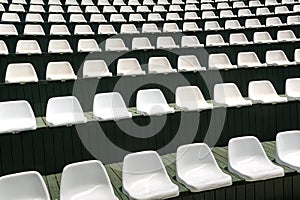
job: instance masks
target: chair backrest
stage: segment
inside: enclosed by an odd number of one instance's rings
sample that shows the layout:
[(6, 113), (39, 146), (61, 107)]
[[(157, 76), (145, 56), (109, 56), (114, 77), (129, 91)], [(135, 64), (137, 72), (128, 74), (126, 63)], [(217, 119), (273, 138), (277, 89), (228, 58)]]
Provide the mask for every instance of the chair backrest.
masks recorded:
[(243, 98), (237, 86), (233, 83), (223, 83), (219, 84), (216, 84), (214, 87), (214, 100), (215, 102), (220, 104), (224, 104), (229, 101), (230, 103), (230, 101), (243, 99)]
[(300, 86), (299, 88), (300, 82), (300, 78), (290, 78), (286, 80), (285, 88), (285, 92), (288, 97), (296, 97), (296, 98), (300, 97)]
[(116, 32), (113, 26), (109, 24), (100, 24), (98, 28), (98, 34), (116, 34)]
[(27, 35), (45, 35), (45, 33), (41, 25), (33, 24), (26, 24), (24, 27), (24, 33), (22, 34)]
[(16, 13), (11, 13), (5, 12), (2, 14), (1, 21), (4, 22), (20, 22), (20, 19), (18, 14)]
[(157, 89), (145, 89), (143, 90), (139, 90), (137, 94), (136, 102), (136, 106), (138, 110), (144, 110), (139, 108), (150, 107), (157, 105), (168, 105), (168, 104), (161, 90)]
[(239, 66), (241, 66), (251, 64), (255, 65), (256, 64), (261, 64), (261, 63), (257, 56), (255, 52), (240, 52), (239, 51), (238, 56), (237, 62)]
[(69, 40), (63, 39), (52, 39), (49, 41), (48, 48), (48, 53), (73, 53), (73, 50), (72, 50), (68, 41)]
[(152, 46), (148, 38), (146, 37), (136, 37), (132, 39), (132, 49), (142, 49), (152, 47)]
[(5, 36), (12, 35), (18, 35), (18, 32), (16, 28), (13, 24), (0, 24), (0, 35), (7, 35)]
[(97, 52), (101, 51), (101, 50), (98, 45), (96, 41), (93, 39), (79, 39), (78, 44), (78, 46), (77, 51), (80, 52)]
[(136, 74), (136, 72), (141, 72), (142, 70), (140, 65), (137, 59), (135, 58), (121, 58), (123, 59), (119, 59), (117, 63), (117, 73), (119, 74), (128, 75), (132, 74)]
[(277, 33), (277, 40), (281, 41), (282, 40), (297, 39), (293, 31), (291, 30), (279, 30)]
[(124, 50), (125, 47), (126, 49), (126, 47), (122, 39), (120, 38), (109, 38), (111, 39), (107, 39), (105, 43), (105, 50), (111, 50), (109, 51), (118, 50)]
[(84, 62), (83, 69), (83, 76), (84, 78), (93, 77), (99, 77), (111, 75), (111, 74), (108, 69), (106, 62), (103, 60), (87, 60)]
[(16, 54), (40, 54), (42, 53), (39, 45), (37, 41), (35, 40), (20, 40), (17, 42), (16, 49)]
[(169, 61), (166, 57), (150, 57), (148, 63), (148, 70), (150, 71), (164, 69), (172, 69), (171, 65)]
[(173, 38), (169, 36), (161, 36), (157, 38), (157, 48), (172, 48), (177, 47), (177, 46)]
[(5, 82), (10, 83), (18, 83), (33, 82), (37, 82), (38, 80), (38, 78), (35, 70), (32, 64), (30, 63), (16, 63), (12, 64), (9, 64), (7, 67), (5, 78)]
[(0, 55), (8, 55), (9, 53), (8, 49), (5, 42), (2, 40), (0, 40)]
[(253, 36), (253, 39), (254, 43), (267, 41), (271, 41), (273, 40), (269, 33), (266, 31), (264, 32), (255, 32)]
[(183, 70), (186, 71), (192, 71), (205, 70), (205, 67), (202, 67), (197, 58), (195, 55), (183, 55), (178, 57), (178, 62), (177, 66), (179, 71)]
[(197, 47), (201, 46), (201, 45), (197, 37), (198, 36), (182, 36), (181, 41), (181, 47)]
[(70, 63), (66, 61), (60, 61), (58, 62), (50, 62), (47, 64), (46, 75), (46, 79), (49, 80), (72, 80), (77, 79), (77, 78)]
[(300, 138), (300, 131), (298, 130), (291, 130), (293, 131), (289, 131), (279, 132), (276, 136), (276, 156), (278, 157), (282, 157), (288, 155), (292, 153), (297, 152), (300, 150), (299, 144)]
[(279, 61), (288, 61), (288, 60), (284, 52), (285, 51), (279, 50), (270, 50), (266, 52), (266, 63), (273, 63)]
[(206, 102), (202, 93), (198, 87), (196, 86), (183, 86), (177, 88), (176, 91), (175, 99), (176, 105), (182, 108), (193, 108), (197, 109), (199, 104), (203, 103), (203, 102), (207, 103)]
[(245, 26), (246, 28), (257, 27), (261, 26), (261, 24), (259, 20), (260, 19), (246, 19), (245, 22)]
[(51, 25), (50, 31), (50, 35), (71, 35), (71, 34), (68, 29), (66, 25)]
[(231, 63), (227, 55), (228, 54), (222, 53), (219, 53), (215, 54), (210, 54), (209, 57), (209, 68), (218, 68), (220, 66), (226, 66), (231, 65)]
[(245, 34), (243, 33), (232, 33), (229, 38), (230, 44), (242, 43), (246, 43), (249, 42)]
[(87, 24), (77, 24), (79, 25), (75, 25), (74, 31), (74, 35), (94, 35), (94, 33), (90, 26)]
[(223, 37), (219, 34), (214, 34), (212, 35), (207, 35), (206, 40), (206, 44), (207, 46), (212, 45), (219, 44), (223, 44), (225, 43)]
[(250, 99), (256, 100), (261, 96), (272, 95), (276, 94), (277, 96), (277, 93), (271, 82), (267, 80), (263, 80), (261, 81), (251, 81), (248, 86), (248, 95)]

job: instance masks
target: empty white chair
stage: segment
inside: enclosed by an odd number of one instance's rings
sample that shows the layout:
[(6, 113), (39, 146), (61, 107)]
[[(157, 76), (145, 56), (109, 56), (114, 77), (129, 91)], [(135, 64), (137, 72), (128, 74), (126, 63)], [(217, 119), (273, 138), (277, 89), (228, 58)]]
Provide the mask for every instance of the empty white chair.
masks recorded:
[(215, 34), (211, 35), (207, 35), (206, 40), (206, 46), (225, 46), (229, 45), (229, 43), (225, 43), (223, 37), (219, 34)]
[(149, 13), (152, 11), (147, 7), (149, 6), (144, 6), (146, 5), (142, 6), (137, 6), (136, 11), (136, 12)]
[(82, 23), (86, 23), (87, 22), (85, 18), (82, 14), (71, 14), (70, 17), (69, 22)]
[(84, 115), (83, 111), (79, 102), (77, 98), (73, 96), (64, 96), (62, 97), (54, 97), (49, 99), (47, 104), (46, 113), (46, 121), (47, 125), (51, 127), (62, 126), (70, 126), (74, 124), (79, 124), (86, 123), (87, 119)]
[(204, 47), (204, 46), (202, 43), (201, 45), (197, 37), (198, 36), (182, 36), (181, 41), (181, 47)]
[(175, 112), (173, 108), (169, 106), (161, 90), (157, 89), (146, 89), (142, 90), (139, 90), (137, 94), (136, 103), (136, 107), (138, 112), (142, 113), (144, 115), (161, 115)]
[(41, 22), (41, 23), (45, 21), (43, 20), (42, 16), (40, 14), (32, 13), (28, 13), (27, 15), (26, 13), (25, 22)]
[(294, 65), (297, 63), (289, 61), (284, 52), (285, 51), (279, 50), (270, 50), (266, 52), (266, 61), (267, 65), (272, 66), (277, 66), (284, 65), (282, 66)]
[[(119, 199), (115, 196), (113, 188), (108, 175), (104, 166), (100, 161), (96, 160), (90, 160), (92, 161), (87, 161), (70, 164), (66, 166), (63, 170), (61, 181), (60, 198), (63, 200), (68, 200), (76, 198), (89, 199), (102, 199), (117, 200)], [(73, 181), (75, 180), (81, 180), (79, 181)]]
[(258, 0), (253, 0), (249, 1), (249, 5), (248, 3), (249, 7), (260, 7), (265, 6)]
[(168, 36), (161, 36), (157, 38), (157, 48), (179, 48), (180, 46), (176, 44), (173, 38)]
[(71, 35), (71, 34), (68, 29), (66, 25), (51, 25), (50, 31), (50, 35)]
[(73, 51), (71, 47), (70, 46), (68, 41), (64, 39), (52, 39), (49, 41), (48, 48), (48, 53), (61, 53), (59, 54), (68, 53), (73, 53)]
[(121, 6), (120, 11), (120, 13), (134, 13), (135, 12), (131, 6)]
[(139, 1), (137, 0), (129, 0), (128, 3), (128, 5), (136, 6), (141, 5)]
[(283, 24), (279, 17), (270, 17), (266, 19), (266, 25), (267, 27), (278, 26), (282, 26), (286, 25), (284, 22)]
[(237, 2), (233, 2), (233, 8), (243, 8), (247, 7), (243, 1), (235, 1)]
[(238, 17), (245, 17), (254, 16), (256, 15), (252, 13), (250, 9), (239, 9), (238, 12)]
[(192, 72), (202, 71), (206, 70), (206, 68), (201, 66), (196, 56), (194, 55), (183, 55), (178, 57), (178, 61), (177, 68), (178, 66), (178, 71), (181, 72), (194, 71)]
[(209, 103), (207, 103), (203, 96), (203, 95), (200, 90), (197, 86), (181, 86), (183, 87), (178, 87), (176, 90), (175, 100), (176, 102), (176, 106), (185, 111), (196, 111), (208, 109), (212, 109), (213, 108), (213, 104)]
[(129, 22), (142, 22), (146, 21), (142, 16), (141, 14), (130, 14), (129, 17)]
[(197, 0), (186, 0), (186, 4), (199, 4), (199, 1)]
[(156, 24), (152, 23), (147, 23), (146, 25), (146, 23), (142, 25), (142, 33), (159, 33), (162, 31), (160, 30), (159, 30)]
[(230, 18), (237, 17), (236, 14), (235, 16), (231, 10), (221, 10), (220, 13), (220, 18)]
[(107, 21), (104, 16), (103, 14), (91, 14), (90, 18), (90, 22), (94, 22), (98, 23), (107, 22)]
[(270, 161), (267, 156), (259, 141), (256, 137), (249, 136), (234, 138), (229, 141), (228, 148), (228, 165), (229, 171), (237, 174), (241, 177), (248, 181), (255, 181), (264, 180), (272, 178), (284, 176), (284, 171), (282, 167), (277, 166)]
[(112, 75), (112, 74), (108, 69), (108, 67), (105, 61), (103, 60), (86, 60), (84, 61), (83, 70), (83, 78), (94, 78), (111, 77)]
[(13, 35), (17, 36), (18, 34), (18, 32), (16, 28), (13, 24), (0, 24), (0, 35), (4, 35), (6, 36)]
[(300, 131), (298, 130), (295, 130), (291, 131), (287, 131), (278, 133), (276, 137), (276, 162), (282, 165), (285, 165), (295, 170), (299, 173), (300, 172), (299, 157), (299, 147)]
[(205, 30), (222, 30), (225, 28), (221, 28), (218, 22), (216, 21), (206, 21), (204, 27)]
[(300, 12), (300, 5), (296, 4), (298, 5), (294, 5), (293, 7), (293, 11), (294, 13), (299, 12)]
[(179, 15), (178, 13), (167, 13), (166, 16), (166, 21), (181, 21), (182, 19)]
[(148, 38), (146, 37), (136, 37), (132, 39), (132, 48), (133, 50), (138, 49), (140, 50), (155, 49), (154, 45), (153, 47), (152, 45)]
[(290, 78), (286, 80), (285, 89), (286, 97), (287, 95), (288, 99), (295, 100), (299, 100), (300, 98), (300, 86), (299, 88), (300, 79), (298, 78)]
[(149, 74), (162, 73), (166, 73), (164, 74), (171, 73), (176, 73), (177, 71), (171, 67), (171, 65), (169, 61), (166, 57), (151, 57), (149, 58), (148, 67), (148, 72)]
[(33, 24), (26, 24), (24, 27), (24, 33), (22, 34), (27, 35), (35, 35), (33, 36), (41, 35), (45, 35), (45, 33), (41, 25)]
[(164, 21), (164, 20), (159, 13), (149, 13), (148, 16), (148, 21)]
[(78, 25), (75, 25), (74, 31), (74, 35), (94, 35), (94, 33), (90, 26), (87, 24), (82, 24)]
[(178, 23), (164, 23), (163, 28), (163, 32), (180, 32), (183, 30), (179, 29), (179, 28), (177, 24)]
[(85, 11), (85, 13), (100, 13), (100, 11), (97, 6), (86, 6)]
[(34, 171), (30, 171), (26, 172), (24, 172), (3, 176), (0, 179), (0, 198), (3, 199), (33, 199), (46, 200), (50, 200), (50, 197), (45, 183), (44, 182), (42, 177), (38, 172)]
[(209, 3), (204, 3), (206, 4), (201, 4), (201, 8), (199, 9), (204, 10), (214, 10), (215, 8)]
[(48, 5), (62, 5), (60, 1), (61, 0), (48, 0)]
[(169, 5), (171, 4), (167, 1), (169, 0), (158, 0), (157, 3), (157, 5)]
[(111, 14), (110, 18), (110, 22), (126, 22), (126, 20), (123, 15), (124, 14)]
[(292, 13), (292, 11), (291, 11), (285, 6), (277, 6), (279, 7), (275, 7), (275, 14), (285, 14)]
[(63, 14), (49, 14), (48, 18), (48, 22), (62, 23), (66, 23), (66, 22), (63, 16), (61, 15)]
[(29, 54), (27, 55), (36, 54), (42, 54), (40, 47), (37, 41), (35, 40), (20, 40), (17, 42), (16, 49), (16, 54)]
[(218, 15), (217, 17), (213, 11), (203, 11), (202, 14), (202, 19), (215, 19), (219, 18)]
[(255, 32), (253, 36), (253, 42), (256, 43), (276, 43), (277, 41), (272, 39), (270, 35), (267, 31), (263, 32)]
[(117, 75), (122, 76), (131, 75), (129, 76), (144, 75), (146, 74), (145, 71), (143, 71), (137, 59), (135, 58), (121, 58), (123, 59), (119, 59), (117, 63)]
[(35, 70), (31, 63), (13, 63), (15, 64), (10, 64), (7, 66), (5, 78), (5, 82), (8, 83), (23, 83), (34, 82), (38, 82), (38, 78)]
[(257, 8), (256, 10), (256, 14), (257, 16), (264, 15), (271, 15), (275, 13), (270, 12), (270, 11), (267, 7), (263, 7), (261, 8)]
[(292, 30), (279, 30), (277, 33), (277, 40), (280, 42), (292, 42), (299, 41), (299, 39), (297, 38)]
[(98, 28), (98, 34), (117, 34), (117, 33), (112, 25), (108, 24), (100, 24)]
[(93, 6), (94, 4), (92, 0), (81, 0), (81, 5), (84, 6)]
[(38, 5), (44, 5), (44, 4), (43, 0), (31, 0), (30, 3), (31, 6), (33, 4)]
[(201, 31), (202, 29), (198, 27), (197, 23), (195, 22), (184, 22), (183, 25), (183, 31)]
[(122, 39), (120, 38), (108, 38), (110, 39), (106, 39), (105, 44), (105, 50), (108, 51), (128, 51), (128, 47), (126, 47)]
[(1, 2), (0, 3), (0, 11), (3, 12), (5, 11), (5, 8)]
[(257, 28), (266, 27), (260, 23), (259, 19), (246, 19), (245, 22), (245, 27), (248, 28)]
[(2, 14), (1, 21), (4, 22), (20, 22), (20, 19), (17, 13), (11, 13), (5, 12)]
[(298, 15), (294, 15), (296, 16), (288, 16), (287, 19), (287, 24), (290, 25), (296, 25), (300, 24), (300, 16)]
[(153, 0), (143, 0), (143, 5), (156, 5), (156, 2), (155, 4)]
[(64, 13), (64, 11), (62, 7), (58, 5), (50, 5), (48, 11), (50, 13)]
[(225, 29), (242, 29), (245, 28), (241, 26), (238, 20), (226, 20), (225, 23)]
[(111, 5), (109, 1), (107, 0), (98, 0), (97, 5), (98, 5), (102, 6)]
[(233, 7), (229, 6), (230, 5), (226, 2), (219, 2), (221, 3), (217, 3), (217, 9), (230, 9)]
[(81, 6), (68, 6), (67, 11), (67, 13), (82, 13), (82, 11), (80, 7)]
[(238, 54), (237, 63), (239, 68), (242, 67), (252, 67), (256, 68), (261, 67), (265, 67), (268, 65), (265, 63), (261, 63), (255, 52), (239, 52)]
[(279, 3), (275, 0), (265, 0), (265, 6), (269, 6), (280, 5), (280, 3)]
[(181, 146), (177, 149), (176, 158), (176, 175), (177, 180), (183, 184), (192, 192), (198, 192), (215, 189), (232, 185), (232, 179), (229, 175), (224, 173), (220, 168), (217, 163), (208, 145), (204, 143), (195, 143)]
[(58, 80), (62, 81), (69, 80), (73, 80), (77, 79), (77, 76), (76, 76), (70, 63), (65, 61), (60, 61), (62, 62), (50, 62), (47, 64), (46, 75), (46, 80), (50, 81), (51, 80), (55, 81)]
[(179, 6), (181, 5), (170, 5), (169, 8), (169, 12), (180, 12), (184, 10)]
[(12, 0), (11, 3), (14, 4), (19, 4), (26, 5), (27, 4), (26, 0)]
[(0, 40), (0, 55), (8, 55), (9, 53), (8, 49), (5, 42), (2, 40)]
[(77, 51), (80, 52), (100, 52), (101, 50), (98, 45), (96, 41), (93, 39), (79, 39), (78, 44)]
[(166, 12), (168, 11), (163, 7), (165, 6), (159, 5), (154, 5), (153, 8), (153, 12), (159, 12), (157, 13)]
[(232, 65), (228, 57), (225, 53), (219, 53), (215, 54), (210, 54), (209, 57), (209, 64), (208, 69), (218, 70), (222, 70), (222, 69), (226, 70), (231, 69), (236, 69), (237, 67), (236, 65)]
[(196, 20), (200, 19), (200, 18), (197, 14), (196, 12), (185, 12), (184, 15), (184, 20)]
[(172, 5), (176, 4), (180, 5), (181, 4), (186, 4), (181, 0), (172, 0), (172, 4), (171, 2)]
[(231, 35), (230, 33), (229, 41), (230, 45), (244, 45), (253, 44), (253, 42), (249, 42), (245, 34), (243, 33), (232, 33)]
[(65, 5), (79, 5), (77, 1), (78, 0), (66, 0), (65, 3)]
[(120, 33), (133, 34), (138, 34), (139, 32), (134, 24), (122, 24), (120, 29)]
[(126, 5), (124, 1), (122, 0), (113, 0), (113, 5), (122, 6)]
[[(37, 128), (36, 121), (33, 111), (29, 103), (28, 102), (24, 100), (19, 100), (21, 101), (14, 101), (0, 102), (0, 110), (1, 108), (0, 117), (0, 121), (1, 125), (0, 128), (0, 133), (18, 133), (22, 131), (34, 130)], [(0, 177), (1, 192), (0, 197), (6, 199), (12, 199), (8, 196), (1, 196), (5, 194), (5, 185), (1, 185), (1, 179)], [(12, 192), (11, 190), (10, 195), (18, 191), (16, 191)], [(16, 189), (16, 185), (17, 183), (14, 184), (14, 189)], [(24, 198), (24, 196), (20, 196), (20, 198)], [(28, 186), (28, 183), (25, 184)], [(18, 192), (20, 191), (19, 189)]]
[(45, 13), (45, 9), (44, 9), (43, 5), (30, 5), (29, 10), (29, 12), (38, 13)]
[(300, 62), (300, 49), (295, 49), (294, 53), (294, 57), (296, 64), (299, 64)]
[(178, 196), (179, 192), (178, 186), (172, 183), (168, 175), (161, 159), (157, 153), (153, 151), (143, 151), (145, 152), (132, 153), (125, 156), (123, 163), (122, 176), (123, 188), (123, 192), (128, 195), (130, 199), (145, 199), (145, 197), (149, 199), (165, 199)]
[(260, 81), (251, 81), (248, 86), (248, 95), (251, 100), (255, 102), (260, 103), (266, 104), (271, 103), (273, 104), (283, 102), (287, 102), (287, 98), (285, 97), (280, 97), (277, 93), (271, 82), (267, 80), (264, 80)]
[(252, 104), (251, 100), (245, 100), (241, 94), (237, 86), (233, 83), (223, 83), (219, 84), (216, 84), (214, 87), (214, 102), (215, 104), (220, 105), (227, 107), (235, 107), (248, 106), (252, 105)]
[(24, 5), (16, 4), (9, 4), (9, 6), (8, 11), (13, 12), (25, 12), (25, 10), (23, 6)]
[(103, 9), (103, 13), (117, 13), (118, 12), (114, 6), (104, 6)]
[(295, 4), (299, 2), (292, 0), (283, 0), (281, 1), (283, 5), (290, 4)]

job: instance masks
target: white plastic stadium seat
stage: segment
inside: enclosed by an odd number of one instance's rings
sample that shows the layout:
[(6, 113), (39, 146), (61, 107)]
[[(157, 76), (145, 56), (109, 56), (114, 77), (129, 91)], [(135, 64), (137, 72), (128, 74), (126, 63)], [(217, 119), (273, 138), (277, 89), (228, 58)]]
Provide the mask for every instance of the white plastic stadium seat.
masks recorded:
[(290, 78), (286, 80), (285, 89), (286, 97), (287, 95), (288, 99), (295, 100), (300, 100), (300, 78)]
[(206, 70), (206, 68), (201, 66), (196, 56), (194, 55), (182, 55), (178, 57), (178, 61), (177, 68), (178, 66), (178, 71), (181, 72), (194, 71), (192, 72), (202, 71)]
[(48, 192), (47, 187), (42, 177), (38, 172), (34, 171), (26, 171), (28, 172), (24, 172), (13, 174), (2, 176), (0, 179), (0, 199), (8, 199), (12, 200), (23, 199), (31, 199), (46, 200), (50, 200), (50, 197)]
[(156, 21), (154, 22), (160, 21), (164, 21), (164, 20), (159, 13), (149, 13), (148, 16), (148, 20), (149, 22), (152, 21)]
[(238, 12), (238, 17), (247, 17), (254, 16), (256, 15), (252, 13), (250, 9), (239, 9)]
[(174, 48), (178, 48), (181, 46), (177, 45), (176, 44), (173, 38), (168, 36), (161, 36), (157, 38), (157, 48), (168, 48), (166, 49)]
[(229, 41), (230, 45), (244, 45), (253, 44), (253, 42), (248, 41), (248, 40), (245, 34), (243, 33), (232, 33), (231, 35), (230, 33)]
[(97, 6), (86, 6), (85, 11), (85, 13), (100, 13), (100, 11)]
[(109, 1), (107, 0), (98, 0), (97, 5), (98, 5), (102, 6), (111, 5)]
[(65, 3), (65, 5), (79, 5), (77, 1), (78, 0), (66, 0)]
[(164, 23), (163, 28), (163, 32), (182, 32), (181, 28), (180, 30), (179, 28), (177, 24), (178, 23)]
[(245, 28), (257, 28), (266, 27), (260, 23), (259, 19), (254, 18), (252, 19), (246, 19), (245, 22)]
[(142, 22), (146, 21), (141, 14), (135, 14), (137, 13), (133, 14), (129, 14), (129, 22)]
[(242, 27), (238, 20), (226, 20), (225, 23), (225, 29), (244, 29), (244, 27)]
[(269, 33), (270, 32), (265, 31), (263, 32), (255, 32), (253, 36), (253, 42), (256, 43), (276, 43), (277, 41), (278, 40), (273, 40)]
[(101, 50), (98, 45), (96, 41), (93, 39), (79, 39), (78, 43), (77, 52), (100, 52)]
[(30, 5), (29, 10), (29, 12), (36, 13), (45, 13), (45, 9), (44, 9), (43, 5)]
[(19, 17), (17, 13), (13, 13), (5, 12), (2, 14), (1, 21), (4, 22), (21, 22)]
[(149, 13), (152, 11), (148, 8), (149, 7), (144, 5), (142, 6), (137, 6), (136, 11), (137, 12), (145, 13)]
[(46, 121), (47, 125), (51, 127), (62, 126), (70, 126), (74, 124), (80, 124), (85, 123), (87, 122), (87, 118), (85, 117), (80, 104), (77, 98), (73, 96), (64, 96), (62, 97), (54, 97), (49, 99), (47, 104), (46, 113)]
[(204, 28), (206, 31), (211, 30), (224, 30), (224, 28), (220, 27), (219, 23), (216, 21), (206, 21), (204, 27)]
[(69, 80), (73, 80), (77, 79), (77, 76), (76, 76), (70, 63), (66, 61), (61, 61), (57, 62), (49, 62), (47, 65), (46, 76), (46, 80), (62, 80), (60, 81)]
[(185, 12), (184, 15), (184, 20), (196, 20), (200, 19), (200, 18), (197, 14), (196, 12)]
[(124, 14), (111, 14), (110, 17), (110, 22), (126, 22), (126, 20), (123, 15)]
[(119, 59), (117, 63), (117, 75), (124, 76), (128, 75), (131, 76), (140, 75), (144, 75), (146, 74), (145, 71), (143, 71), (137, 59), (135, 58), (121, 58), (123, 59)]
[(168, 59), (165, 57), (151, 57), (149, 58), (148, 67), (148, 72), (149, 74), (162, 73), (168, 74), (169, 73), (176, 73), (177, 71), (177, 70), (172, 68), (170, 63)]
[(275, 104), (276, 103), (287, 102), (287, 98), (285, 97), (280, 97), (277, 93), (271, 82), (267, 80), (263, 80), (261, 81), (251, 81), (248, 86), (248, 95), (251, 100), (258, 103), (268, 104), (269, 103)]
[(243, 1), (235, 1), (237, 2), (233, 2), (233, 8), (243, 8), (247, 7)]
[[(35, 116), (32, 109), (30, 105), (27, 101), (23, 100), (19, 100), (21, 101), (14, 101), (0, 102), (0, 110), (1, 108), (0, 117), (0, 122), (1, 124), (0, 129), (0, 133), (16, 133), (24, 131), (33, 130), (37, 128)], [(0, 198), (3, 193), (5, 192), (1, 190), (5, 188), (4, 187), (3, 185), (0, 189), (1, 193), (0, 194)], [(11, 199), (7, 196), (9, 198), (3, 198), (6, 199)]]
[(229, 171), (237, 174), (241, 177), (248, 181), (255, 181), (264, 180), (272, 178), (280, 177), (284, 176), (284, 172), (283, 168), (276, 165), (271, 162), (268, 158), (262, 146), (257, 138), (252, 136), (247, 136), (243, 137), (234, 138), (229, 141), (228, 148), (228, 165)]
[(265, 0), (265, 6), (269, 6), (280, 5), (280, 3), (279, 3), (275, 0)]
[(117, 33), (112, 25), (108, 24), (100, 24), (98, 28), (98, 34), (117, 34)]
[(80, 23), (87, 23), (87, 22), (83, 14), (71, 14), (70, 17), (69, 22)]
[(43, 23), (44, 21), (41, 15), (36, 13), (27, 13), (25, 18), (25, 22), (31, 22), (35, 23), (38, 22)]
[(169, 8), (169, 12), (180, 12), (184, 10), (179, 6), (181, 5), (175, 5), (177, 4), (173, 5), (170, 5)]
[(289, 61), (284, 52), (285, 51), (279, 50), (270, 50), (266, 52), (266, 61), (267, 65), (272, 66), (282, 66), (295, 65), (296, 63), (297, 62), (293, 62)]
[(279, 26), (283, 26), (287, 25), (284, 23), (283, 24), (279, 17), (270, 17), (266, 19), (266, 27), (271, 27), (275, 26), (275, 27)]
[(8, 83), (23, 83), (34, 82), (38, 82), (38, 78), (35, 70), (32, 64), (30, 63), (12, 63), (7, 66), (5, 78), (5, 82)]
[(277, 33), (277, 40), (280, 42), (292, 42), (299, 41), (300, 39), (297, 38), (292, 30), (279, 30)]
[(71, 5), (67, 7), (67, 13), (82, 13), (82, 11), (80, 7), (80, 6)]
[(179, 15), (178, 13), (167, 13), (166, 16), (166, 21), (181, 21), (182, 19)]
[(25, 12), (25, 10), (23, 6), (24, 5), (16, 4), (12, 4), (14, 3), (10, 4), (9, 5), (8, 11), (11, 12)]
[(17, 42), (16, 49), (16, 54), (29, 54), (27, 55), (36, 54), (40, 54), (42, 53), (39, 45), (37, 41), (35, 40), (20, 40)]
[(251, 100), (245, 100), (241, 94), (237, 86), (233, 83), (219, 83), (221, 84), (216, 84), (214, 87), (214, 103), (218, 104), (216, 105), (221, 105), (227, 107), (235, 107), (248, 106), (252, 105), (252, 104)]
[(292, 131), (287, 131), (278, 133), (276, 137), (276, 162), (282, 165), (284, 165), (295, 170), (299, 173), (300, 171), (300, 166), (299, 162), (300, 150), (299, 146), (300, 136), (300, 131), (298, 130), (294, 130)]
[(48, 53), (61, 53), (59, 54), (68, 53), (73, 53), (73, 51), (70, 46), (68, 41), (65, 39), (52, 39), (49, 41), (48, 48)]
[(160, 33), (161, 31), (161, 29), (160, 31), (155, 23), (144, 23), (142, 26), (142, 33)]
[(8, 55), (9, 53), (8, 49), (5, 42), (2, 40), (0, 40), (0, 55)]
[(136, 27), (135, 24), (122, 24), (120, 29), (120, 33), (129, 34), (138, 34), (139, 32)]
[(137, 94), (136, 103), (136, 107), (138, 112), (142, 113), (144, 115), (161, 115), (175, 112), (173, 108), (169, 106), (161, 90), (157, 89), (146, 89), (142, 90), (139, 90)]
[(202, 19), (218, 19), (219, 17), (215, 15), (214, 11), (203, 11), (202, 14)]
[(126, 5), (124, 1), (122, 0), (113, 0), (113, 5), (122, 6)]
[(221, 10), (220, 13), (220, 18), (234, 18), (238, 16), (234, 14), (233, 14), (232, 10)]
[(219, 2), (221, 3), (217, 3), (217, 9), (230, 9), (233, 7), (229, 6), (230, 5), (226, 2)]
[(270, 10), (266, 7), (259, 7), (261, 8), (257, 8), (256, 11), (256, 16), (267, 15), (272, 15), (275, 13), (270, 12)]
[(66, 22), (62, 14), (49, 14), (48, 17), (48, 22), (61, 23), (66, 23)]
[(236, 69), (237, 67), (236, 65), (232, 65), (227, 55), (228, 54), (222, 53), (218, 53), (216, 54), (210, 54), (209, 57), (209, 64), (208, 69), (218, 70), (222, 70), (222, 69), (226, 70), (231, 69)]
[(202, 29), (198, 27), (197, 23), (195, 22), (184, 22), (183, 25), (183, 31), (201, 31)]
[(220, 168), (217, 163), (208, 145), (204, 143), (196, 143), (194, 144), (189, 144), (181, 146), (177, 149), (176, 158), (176, 177), (178, 181), (182, 183), (192, 192), (198, 192), (215, 189), (232, 185), (232, 179), (229, 175), (224, 173)]
[(83, 78), (95, 78), (110, 77), (113, 75), (111, 74), (113, 73), (109, 72), (108, 67), (105, 61), (103, 60), (87, 60), (84, 62), (83, 69)]
[(294, 15), (296, 16), (288, 16), (287, 19), (287, 24), (290, 25), (299, 25), (300, 23), (300, 16), (298, 15)]
[(224, 39), (223, 39), (222, 35), (218, 34), (215, 34), (211, 35), (207, 35), (206, 40), (206, 46), (228, 46), (229, 44), (230, 43), (225, 43)]
[(64, 13), (64, 11), (62, 7), (63, 6), (57, 5), (50, 5), (48, 11), (50, 13)]
[(181, 86), (183, 87), (178, 87), (176, 90), (176, 95), (175, 99), (176, 103), (176, 106), (185, 111), (196, 111), (208, 109), (212, 109), (213, 108), (213, 104), (209, 103), (207, 103), (203, 96), (203, 95), (200, 90), (197, 86)]
[(120, 13), (134, 13), (135, 12), (131, 6), (121, 6), (120, 11)]
[(172, 183), (168, 175), (161, 159), (157, 153), (153, 151), (145, 151), (143, 152), (133, 153), (126, 155), (123, 162), (122, 177), (123, 187), (123, 192), (131, 198), (139, 200), (144, 199), (165, 199), (178, 196), (179, 192), (178, 186)]
[(204, 46), (202, 43), (201, 45), (197, 37), (198, 36), (182, 36), (181, 41), (181, 47), (195, 47), (193, 48), (200, 47), (204, 47)]
[(294, 53), (294, 57), (296, 64), (299, 64), (300, 62), (300, 49), (295, 49)]
[(24, 31), (23, 35), (30, 35), (35, 36), (39, 35), (40, 36), (44, 36), (45, 34), (45, 33), (41, 25), (35, 24), (26, 24), (24, 27)]
[(167, 12), (167, 10), (163, 7), (165, 6), (159, 5), (154, 5), (153, 8), (153, 12), (159, 12), (157, 13)]
[(294, 11), (290, 11), (287, 7), (288, 6), (277, 6), (279, 7), (275, 7), (275, 14), (286, 14), (291, 13)]
[(114, 6), (112, 6), (106, 5), (108, 6), (104, 6), (103, 9), (103, 13), (117, 13), (118, 12)]
[(126, 47), (122, 39), (120, 38), (110, 38), (105, 41), (105, 50), (108, 51), (127, 51), (128, 49), (128, 47)]
[[(119, 199), (115, 196), (113, 188), (108, 175), (104, 166), (100, 161), (96, 160), (89, 160), (91, 161), (86, 161), (70, 164), (64, 167), (61, 179), (61, 183), (60, 196), (61, 200), (82, 199), (100, 199), (117, 200)], [(81, 181), (74, 181), (79, 180)]]
[(100, 120), (114, 120), (116, 121), (120, 119), (132, 118), (132, 113), (128, 111), (128, 110), (122, 97), (119, 92), (111, 92), (109, 93), (104, 93), (96, 94), (94, 98), (93, 108), (93, 112), (94, 116)]
[(94, 35), (94, 33), (90, 26), (87, 24), (79, 24), (75, 25), (74, 31), (74, 35)]
[(128, 5), (137, 6), (142, 4), (137, 0), (129, 0), (128, 3)]
[(107, 22), (107, 20), (105, 18), (103, 14), (91, 14), (90, 18), (90, 22), (94, 22), (99, 23)]
[(6, 35), (4, 36), (14, 35), (14, 36), (18, 35), (18, 32), (16, 28), (13, 24), (0, 24), (0, 35)]
[(71, 34), (68, 29), (66, 25), (51, 25), (50, 31), (50, 35), (61, 35), (59, 36), (66, 35), (71, 35)]
[(133, 50), (138, 49), (142, 50), (155, 49), (154, 45), (153, 47), (152, 45), (147, 37), (136, 37), (132, 39), (132, 48)]
[(237, 63), (239, 68), (246, 67), (246, 68), (251, 67), (257, 68), (260, 67), (265, 67), (268, 65), (265, 63), (261, 63), (255, 52), (239, 52), (238, 54)]

